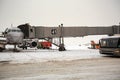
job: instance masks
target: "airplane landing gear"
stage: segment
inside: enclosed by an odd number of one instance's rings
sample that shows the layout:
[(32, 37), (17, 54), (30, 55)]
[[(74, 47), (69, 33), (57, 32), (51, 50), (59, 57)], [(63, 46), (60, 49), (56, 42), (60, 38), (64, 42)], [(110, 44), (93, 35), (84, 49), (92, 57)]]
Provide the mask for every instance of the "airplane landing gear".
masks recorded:
[(16, 48), (16, 43), (14, 46), (13, 52), (19, 52), (21, 51)]

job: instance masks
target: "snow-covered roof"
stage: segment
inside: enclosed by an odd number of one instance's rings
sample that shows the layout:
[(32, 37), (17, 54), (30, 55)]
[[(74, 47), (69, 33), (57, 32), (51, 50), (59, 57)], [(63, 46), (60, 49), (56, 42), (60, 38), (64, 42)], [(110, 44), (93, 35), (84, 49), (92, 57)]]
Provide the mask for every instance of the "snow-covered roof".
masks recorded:
[(115, 38), (120, 38), (120, 35), (116, 35), (114, 36), (110, 36), (102, 38), (103, 39)]

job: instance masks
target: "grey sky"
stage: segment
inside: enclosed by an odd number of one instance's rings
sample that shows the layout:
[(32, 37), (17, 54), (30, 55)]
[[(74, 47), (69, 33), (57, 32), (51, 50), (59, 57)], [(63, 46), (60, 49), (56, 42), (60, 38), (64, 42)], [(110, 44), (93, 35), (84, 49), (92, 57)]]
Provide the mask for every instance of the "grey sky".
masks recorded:
[(6, 27), (10, 27), (12, 23), (13, 25), (14, 26), (18, 26), (19, 24), (30, 23), (31, 25), (52, 26), (57, 26), (62, 23), (66, 26), (95, 26), (106, 25), (104, 26), (110, 25), (114, 25), (119, 23), (120, 21), (120, 0), (0, 0), (0, 30), (4, 30)]

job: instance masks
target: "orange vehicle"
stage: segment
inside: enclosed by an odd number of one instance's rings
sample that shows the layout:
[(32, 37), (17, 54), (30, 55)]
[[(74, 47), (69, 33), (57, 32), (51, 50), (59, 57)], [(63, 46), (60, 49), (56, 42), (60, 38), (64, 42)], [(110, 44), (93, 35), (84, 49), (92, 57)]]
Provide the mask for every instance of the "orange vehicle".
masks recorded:
[(91, 43), (91, 48), (94, 49), (99, 49), (100, 47), (100, 45), (96, 43), (92, 40)]
[(38, 43), (38, 47), (36, 48), (41, 49), (50, 49), (50, 48), (52, 45), (52, 43), (47, 41), (43, 41), (45, 42), (40, 42)]

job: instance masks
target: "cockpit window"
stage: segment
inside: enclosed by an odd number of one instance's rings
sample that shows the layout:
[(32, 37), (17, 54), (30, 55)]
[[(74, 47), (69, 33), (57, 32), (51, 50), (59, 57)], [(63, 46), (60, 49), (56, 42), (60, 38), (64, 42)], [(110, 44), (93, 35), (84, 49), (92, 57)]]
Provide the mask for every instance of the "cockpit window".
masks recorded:
[(8, 32), (21, 32), (21, 30), (17, 30), (13, 29), (15, 30), (9, 29)]
[(22, 32), (19, 30), (11, 30), (11, 32)]

